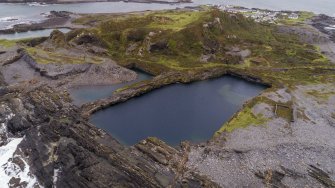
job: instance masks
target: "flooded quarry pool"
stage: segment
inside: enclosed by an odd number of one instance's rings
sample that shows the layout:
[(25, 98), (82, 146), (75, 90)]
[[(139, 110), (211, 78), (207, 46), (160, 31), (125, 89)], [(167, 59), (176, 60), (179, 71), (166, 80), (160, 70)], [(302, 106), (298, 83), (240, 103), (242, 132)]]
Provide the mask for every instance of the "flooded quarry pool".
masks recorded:
[(267, 87), (256, 84), (237, 78), (229, 76), (224, 77), (216, 79), (197, 82), (190, 84), (176, 84), (164, 87), (141, 96), (119, 104), (93, 114), (91, 118), (91, 123), (108, 132), (121, 143), (127, 145), (133, 145), (148, 137), (155, 136), (173, 146), (178, 145), (181, 141), (188, 140), (194, 143), (205, 141), (212, 137), (215, 132), (238, 111), (247, 100), (257, 95)]
[(95, 101), (95, 100), (104, 98), (109, 97), (112, 93), (118, 89), (138, 82), (151, 79), (153, 77), (152, 76), (142, 71), (135, 69), (137, 70), (133, 70), (137, 73), (137, 78), (133, 81), (116, 84), (110, 85), (102, 85), (90, 86), (92, 85), (84, 86), (80, 86), (72, 88), (69, 89), (69, 91), (73, 100), (73, 103), (78, 106), (79, 106), (85, 103)]
[[(49, 36), (54, 29), (42, 29), (44, 30), (39, 30), (23, 32), (18, 33), (6, 34), (0, 34), (0, 39), (14, 40), (23, 39), (32, 38), (41, 37), (45, 37)], [(58, 29), (58, 30), (64, 33), (71, 31), (70, 29), (62, 28)]]

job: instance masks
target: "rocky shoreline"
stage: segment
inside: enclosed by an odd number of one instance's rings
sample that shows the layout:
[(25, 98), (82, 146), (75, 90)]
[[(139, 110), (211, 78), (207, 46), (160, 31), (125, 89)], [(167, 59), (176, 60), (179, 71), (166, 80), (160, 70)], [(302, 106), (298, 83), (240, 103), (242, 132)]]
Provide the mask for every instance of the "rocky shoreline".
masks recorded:
[(46, 18), (46, 19), (38, 23), (26, 24), (18, 24), (13, 26), (12, 28), (0, 30), (0, 34), (7, 34), (20, 33), (30, 31), (42, 30), (47, 29), (68, 28), (68, 29), (77, 28), (75, 25), (69, 24), (72, 20), (78, 17), (79, 16), (72, 13), (64, 11), (51, 11), (49, 15)]
[(101, 2), (126, 2), (145, 3), (150, 3), (167, 4), (186, 3), (190, 3), (193, 1), (189, 0), (1, 0), (0, 3), (41, 3), (42, 5), (45, 4), (67, 4), (82, 3)]
[[(162, 29), (138, 30), (132, 28), (138, 22), (130, 22), (132, 27), (122, 35), (116, 31), (108, 31), (108, 38), (102, 38), (84, 29), (75, 30), (65, 34), (55, 30), (49, 37), (24, 41), (2, 49), (0, 55), (0, 151), (7, 151), (10, 145), (12, 154), (3, 158), (7, 170), (5, 174), (10, 187), (183, 187), (335, 187), (335, 168), (334, 164), (335, 148), (334, 136), (335, 132), (335, 108), (334, 65), (323, 59), (323, 54), (310, 46), (317, 40), (322, 43), (329, 43), (329, 33), (321, 33), (323, 25), (319, 27), (279, 26), (274, 31), (281, 37), (270, 46), (265, 41), (249, 44), (258, 38), (247, 38), (240, 47), (232, 46), (223, 46), (212, 38), (214, 34), (229, 30), (229, 24), (224, 28), (225, 21), (233, 24), (238, 21), (238, 25), (233, 27), (235, 31), (243, 23), (248, 23), (242, 27), (248, 27), (255, 23), (233, 14), (224, 15), (220, 19), (215, 9), (207, 15), (215, 16), (198, 23), (197, 12), (187, 12), (180, 17), (179, 12), (169, 17), (164, 17), (160, 14), (149, 17), (149, 21), (156, 21), (165, 27), (174, 22), (172, 18), (177, 17), (178, 27), (182, 18), (197, 17), (195, 23), (187, 24), (179, 30), (174, 24), (168, 31), (174, 31), (173, 36)], [(92, 113), (171, 84), (180, 83), (186, 84), (196, 81), (218, 78), (226, 75), (236, 76), (252, 82), (270, 86), (262, 94), (250, 100), (208, 141), (200, 144), (193, 144), (186, 141), (181, 143), (180, 148), (173, 148), (157, 138), (148, 138), (131, 147), (124, 147), (111, 135), (89, 123), (88, 119)], [(73, 86), (112, 84), (134, 80), (137, 74), (129, 69), (134, 67), (154, 75), (153, 79), (134, 84), (118, 90), (109, 97), (85, 104), (79, 108), (74, 105), (67, 90)], [(178, 46), (172, 39), (180, 31), (187, 40), (179, 40), (179, 43), (210, 33), (210, 37), (201, 38), (203, 45), (198, 58), (204, 55), (212, 57), (198, 63), (179, 67), (176, 62), (160, 61), (165, 54), (172, 58), (174, 52), (166, 51), (170, 48)], [(281, 56), (294, 54), (284, 61), (272, 62), (260, 57), (248, 57), (258, 51), (274, 51), (278, 45)], [(280, 45), (281, 40), (294, 40), (285, 38), (283, 34), (300, 32), (303, 49), (295, 48), (291, 51), (287, 51), (288, 45), (283, 49)], [(123, 45), (119, 41), (129, 40), (132, 44), (120, 49), (134, 56), (124, 61), (117, 55), (118, 64), (112, 60), (110, 54), (117, 52), (118, 48), (107, 49)], [(317, 54), (318, 59), (309, 64), (306, 55)], [(235, 45), (239, 42), (236, 35), (229, 34), (225, 40), (232, 39)], [(305, 58), (298, 65), (291, 59), (299, 55)], [(153, 56), (158, 54), (160, 59), (153, 59), (155, 63), (149, 62)], [(140, 61), (144, 56), (147, 52), (149, 61)], [(223, 59), (219, 54), (226, 54), (230, 59)], [(169, 43), (164, 40), (165, 35), (171, 37)], [(314, 24), (324, 20), (316, 18)], [(255, 44), (261, 44), (262, 48), (255, 48)], [(299, 41), (295, 41), (290, 45), (298, 45)], [(190, 30), (196, 34), (189, 37)], [(199, 27), (202, 32), (196, 36)], [(213, 60), (221, 61), (211, 65)], [(187, 56), (183, 54), (183, 63)], [(263, 119), (260, 124), (257, 118)], [(263, 25), (257, 28), (261, 31)], [(141, 28), (146, 24), (140, 23)]]

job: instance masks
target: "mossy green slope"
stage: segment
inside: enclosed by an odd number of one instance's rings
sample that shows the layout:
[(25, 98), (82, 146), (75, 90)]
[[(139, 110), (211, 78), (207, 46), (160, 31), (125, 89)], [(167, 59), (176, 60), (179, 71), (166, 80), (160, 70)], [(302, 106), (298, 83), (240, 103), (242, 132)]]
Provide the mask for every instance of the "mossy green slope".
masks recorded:
[[(227, 55), (227, 51), (234, 46), (244, 49), (249, 49), (253, 52), (248, 59), (262, 59), (264, 63), (257, 64), (257, 61), (252, 61), (238, 66), (243, 67), (243, 66), (262, 67), (266, 66), (275, 67), (283, 67), (312, 66), (328, 64), (328, 60), (319, 52), (317, 47), (301, 43), (296, 36), (276, 32), (276, 26), (257, 23), (241, 15), (225, 13), (214, 9), (215, 10), (192, 11), (171, 11), (154, 13), (122, 19), (117, 18), (103, 23), (93, 31), (109, 44), (110, 54), (115, 58), (122, 62), (136, 59), (148, 63), (156, 63), (167, 66), (172, 69), (178, 69), (200, 67), (205, 67), (209, 64), (219, 66), (231, 64), (239, 60)], [(214, 54), (216, 57), (206, 64), (200, 62), (201, 55)], [(156, 45), (157, 49), (152, 49)]]

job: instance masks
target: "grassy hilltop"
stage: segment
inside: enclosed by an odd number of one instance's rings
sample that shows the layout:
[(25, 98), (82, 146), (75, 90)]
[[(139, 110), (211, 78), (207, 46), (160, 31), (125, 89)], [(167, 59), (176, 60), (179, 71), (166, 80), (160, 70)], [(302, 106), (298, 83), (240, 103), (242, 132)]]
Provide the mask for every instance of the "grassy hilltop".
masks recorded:
[(197, 11), (173, 11), (157, 12), (124, 16), (111, 16), (100, 22), (99, 17), (93, 17), (89, 16), (77, 20), (78, 23), (91, 23), (97, 21), (98, 24), (91, 30), (77, 31), (75, 32), (87, 33), (100, 39), (107, 49), (110, 56), (116, 59), (121, 63), (133, 63), (147, 65), (151, 65), (160, 69), (165, 69), (181, 71), (197, 68), (220, 67), (228, 67), (242, 69), (262, 69), (285, 68), (291, 69), (296, 68), (306, 68), (330, 66), (329, 61), (320, 52), (318, 47), (300, 42), (296, 35), (277, 32), (275, 25), (257, 23), (250, 19), (238, 14), (232, 14), (213, 9), (207, 10)]

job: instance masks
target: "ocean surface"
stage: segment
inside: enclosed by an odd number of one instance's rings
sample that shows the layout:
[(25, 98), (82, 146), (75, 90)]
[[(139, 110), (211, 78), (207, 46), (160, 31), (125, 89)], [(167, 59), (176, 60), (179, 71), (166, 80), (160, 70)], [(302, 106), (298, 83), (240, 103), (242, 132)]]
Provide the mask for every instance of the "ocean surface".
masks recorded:
[(108, 2), (86, 3), (64, 4), (56, 4), (40, 5), (35, 3), (27, 4), (20, 4), (0, 3), (0, 29), (8, 28), (15, 24), (38, 22), (46, 18), (46, 16), (51, 10), (62, 11), (69, 11), (79, 13), (107, 13), (130, 12), (135, 11), (156, 10), (182, 8), (186, 6), (211, 5), (236, 5), (251, 8), (259, 8), (277, 10), (296, 10), (311, 11), (319, 14), (320, 13), (335, 16), (335, 0), (262, 0), (194, 0), (194, 3), (172, 4), (158, 4), (154, 3), (150, 4), (142, 3), (120, 2)]

